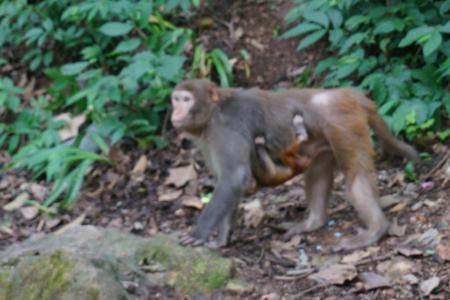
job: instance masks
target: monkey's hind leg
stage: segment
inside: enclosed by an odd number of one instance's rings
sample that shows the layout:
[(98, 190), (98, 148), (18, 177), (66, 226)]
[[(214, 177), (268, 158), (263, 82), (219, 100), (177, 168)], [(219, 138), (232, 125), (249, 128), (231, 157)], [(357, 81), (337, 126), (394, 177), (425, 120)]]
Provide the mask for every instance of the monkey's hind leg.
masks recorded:
[(310, 167), (305, 174), (305, 186), (306, 198), (308, 205), (308, 212), (305, 220), (293, 226), (284, 236), (286, 240), (298, 234), (313, 231), (320, 228), (325, 224), (327, 215), (326, 213), (328, 200), (333, 181), (333, 176), (335, 165), (334, 157), (328, 152), (323, 152), (313, 160)]
[(378, 197), (374, 181), (370, 173), (360, 172), (347, 184), (347, 197), (357, 212), (360, 218), (363, 222), (366, 228), (364, 229), (358, 229), (358, 233), (354, 236), (344, 238), (340, 243), (333, 247), (333, 251), (350, 250), (368, 246), (378, 241), (388, 230), (389, 223), (380, 207), (378, 203)]

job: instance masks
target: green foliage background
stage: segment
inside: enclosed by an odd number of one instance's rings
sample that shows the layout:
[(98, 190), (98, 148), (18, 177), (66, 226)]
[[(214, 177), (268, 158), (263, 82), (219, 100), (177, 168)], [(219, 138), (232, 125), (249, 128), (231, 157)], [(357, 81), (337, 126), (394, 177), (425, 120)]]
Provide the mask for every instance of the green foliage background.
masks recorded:
[[(0, 76), (0, 149), (7, 150), (12, 156), (12, 163), (2, 169), (27, 168), (37, 178), (44, 176), (49, 183), (53, 182), (53, 191), (42, 205), (49, 208), (59, 199), (63, 205), (69, 205), (75, 200), (86, 173), (95, 161), (114, 164), (108, 157), (109, 147), (124, 138), (130, 138), (143, 147), (153, 144), (164, 146), (165, 141), (159, 137), (171, 87), (186, 76), (202, 77), (214, 74), (223, 86), (232, 85), (233, 71), (228, 58), (221, 48), (208, 52), (195, 42), (195, 32), (178, 24), (189, 24), (192, 8), (200, 4), (199, 0), (48, 0), (37, 1), (13, 0), (0, 2), (0, 67), (33, 76), (49, 88), (42, 96), (30, 97), (7, 75)], [(449, 79), (450, 75), (450, 1), (431, 1), (409, 0), (403, 1), (333, 0), (297, 1), (296, 6), (286, 16), (286, 22), (292, 27), (281, 37), (288, 38), (302, 36), (298, 49), (303, 49), (323, 39), (327, 39), (330, 56), (318, 64), (314, 74), (327, 86), (355, 85), (369, 90), (380, 106), (380, 111), (396, 133), (405, 133), (410, 139), (425, 135), (445, 140), (450, 134), (450, 130), (443, 127), (450, 111)], [(54, 117), (64, 113), (86, 116), (86, 125), (95, 124), (95, 132), (84, 129), (72, 145), (61, 141), (58, 131), (65, 123)], [(102, 151), (98, 154), (78, 147), (84, 135), (88, 135)], [(192, 57), (185, 57), (185, 48), (191, 48)], [(186, 72), (184, 67), (188, 61), (193, 62)]]
[(450, 0), (443, 1), (399, 0), (374, 1), (362, 0), (324, 0), (310, 1), (296, 0), (297, 6), (286, 15), (286, 22), (293, 26), (281, 37), (288, 38), (303, 36), (297, 48), (302, 49), (314, 44), (324, 37), (328, 42), (329, 57), (319, 63), (315, 71), (316, 76), (324, 76), (323, 86), (356, 85), (369, 91), (380, 107), (380, 112), (396, 134), (403, 132), (411, 139), (419, 135), (432, 134), (437, 131), (439, 138), (444, 139), (450, 135), (450, 129), (442, 128), (443, 117), (447, 118), (450, 111)]

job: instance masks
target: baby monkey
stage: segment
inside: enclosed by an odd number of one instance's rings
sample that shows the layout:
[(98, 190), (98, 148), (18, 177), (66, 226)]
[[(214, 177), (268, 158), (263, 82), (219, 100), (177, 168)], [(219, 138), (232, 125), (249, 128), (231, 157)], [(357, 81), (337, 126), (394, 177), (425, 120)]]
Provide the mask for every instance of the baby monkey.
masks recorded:
[[(298, 154), (303, 143), (308, 140), (308, 134), (304, 122), (304, 117), (300, 114), (294, 114), (293, 119), (293, 124), (294, 132), (296, 137), (293, 142), (283, 153), (276, 162), (270, 157), (266, 147), (266, 138), (263, 136), (257, 136), (255, 139), (255, 147), (256, 157), (261, 168), (254, 170), (254, 175), (260, 185), (267, 186), (274, 186), (286, 181), (296, 175), (304, 172), (309, 166), (311, 162), (311, 158), (307, 156)], [(256, 184), (250, 188), (247, 194), (251, 194), (256, 191), (257, 187)]]

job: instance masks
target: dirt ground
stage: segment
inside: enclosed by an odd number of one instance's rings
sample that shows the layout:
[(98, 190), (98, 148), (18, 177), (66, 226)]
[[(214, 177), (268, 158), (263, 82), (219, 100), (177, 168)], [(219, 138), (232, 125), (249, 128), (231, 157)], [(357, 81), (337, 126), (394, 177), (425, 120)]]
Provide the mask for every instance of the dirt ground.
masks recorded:
[[(417, 166), (417, 181), (408, 181), (404, 174), (404, 161), (377, 154), (377, 174), (382, 206), (392, 224), (388, 236), (372, 247), (347, 253), (330, 254), (324, 249), (346, 236), (355, 233), (360, 224), (353, 209), (343, 200), (343, 174), (337, 174), (331, 199), (328, 225), (316, 232), (295, 237), (288, 241), (283, 240), (282, 235), (288, 224), (302, 219), (305, 214), (303, 180), (300, 176), (278, 187), (263, 189), (242, 203), (230, 246), (219, 251), (225, 256), (233, 258), (236, 266), (236, 276), (248, 283), (241, 291), (229, 291), (211, 295), (210, 299), (430, 299), (450, 299), (450, 187), (448, 182), (450, 166), (449, 145), (438, 144), (420, 150), (431, 153), (431, 159)], [(55, 216), (39, 214), (23, 208), (9, 213), (0, 209), (0, 250), (39, 231), (51, 232), (69, 224), (78, 223), (118, 228), (144, 236), (151, 236), (159, 232), (185, 232), (195, 222), (203, 203), (213, 189), (213, 180), (205, 168), (198, 152), (169, 129), (167, 136), (170, 144), (167, 148), (141, 151), (131, 142), (123, 142), (110, 154), (117, 165), (113, 167), (97, 165), (90, 172), (78, 200), (72, 209)], [(217, 1), (200, 13), (204, 16), (212, 16), (214, 22), (206, 28), (198, 28), (198, 37), (208, 50), (219, 46), (231, 57), (236, 57), (243, 48), (251, 54), (251, 76), (247, 77), (242, 66), (237, 65), (236, 85), (270, 87), (294, 85), (296, 74), (313, 64), (325, 54), (321, 46), (298, 53), (294, 51), (299, 41), (277, 39), (277, 33), (283, 31), (283, 15), (289, 7), (288, 1)], [(26, 190), (38, 198), (48, 192), (45, 182), (32, 183), (26, 173), (18, 171), (0, 175), (0, 208), (4, 206)], [(191, 299), (168, 287), (154, 292), (154, 299)]]

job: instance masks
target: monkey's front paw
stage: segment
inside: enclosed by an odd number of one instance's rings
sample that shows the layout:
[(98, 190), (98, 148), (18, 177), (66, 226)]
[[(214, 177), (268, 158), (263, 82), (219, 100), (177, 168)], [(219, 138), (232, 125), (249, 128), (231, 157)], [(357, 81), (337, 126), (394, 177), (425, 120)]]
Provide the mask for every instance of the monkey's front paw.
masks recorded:
[(200, 246), (204, 244), (205, 242), (201, 239), (195, 237), (190, 234), (183, 234), (183, 235), (179, 237), (179, 243), (184, 246), (190, 245), (195, 247), (196, 246)]

